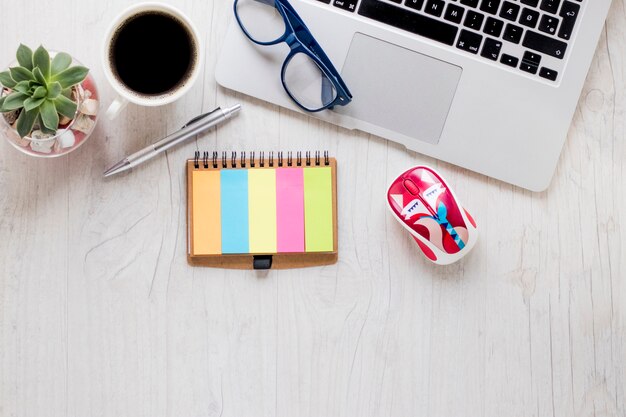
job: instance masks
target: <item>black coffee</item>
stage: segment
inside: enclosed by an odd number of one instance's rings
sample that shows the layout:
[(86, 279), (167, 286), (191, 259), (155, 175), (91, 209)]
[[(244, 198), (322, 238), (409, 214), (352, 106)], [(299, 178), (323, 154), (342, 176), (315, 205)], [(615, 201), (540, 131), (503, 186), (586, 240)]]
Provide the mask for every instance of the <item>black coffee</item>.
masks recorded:
[(193, 37), (185, 25), (172, 15), (152, 11), (138, 14), (130, 18), (121, 25), (112, 38), (109, 54), (115, 76), (129, 88), (143, 95), (161, 95), (176, 89), (188, 79), (195, 64), (196, 56), (196, 47)]

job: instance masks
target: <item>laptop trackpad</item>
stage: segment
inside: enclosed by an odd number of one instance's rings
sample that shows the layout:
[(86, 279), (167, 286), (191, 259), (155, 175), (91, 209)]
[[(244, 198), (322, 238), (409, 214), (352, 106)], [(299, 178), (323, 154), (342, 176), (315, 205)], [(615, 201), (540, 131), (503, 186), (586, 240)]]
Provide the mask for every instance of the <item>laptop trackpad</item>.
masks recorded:
[(357, 32), (352, 40), (342, 72), (343, 78), (354, 97), (352, 102), (344, 107), (336, 106), (335, 111), (395, 132), (430, 143), (438, 143), (462, 72), (462, 68), (448, 63), (380, 40)]

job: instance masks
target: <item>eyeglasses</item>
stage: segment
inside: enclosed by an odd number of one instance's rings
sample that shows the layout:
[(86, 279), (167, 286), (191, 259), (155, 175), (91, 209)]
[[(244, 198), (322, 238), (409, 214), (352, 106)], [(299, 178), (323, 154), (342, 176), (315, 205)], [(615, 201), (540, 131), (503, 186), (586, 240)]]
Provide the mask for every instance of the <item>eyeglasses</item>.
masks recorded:
[(287, 0), (235, 0), (234, 9), (236, 19), (242, 30), (251, 41), (259, 45), (268, 46), (286, 42), (291, 49), (282, 66), (281, 79), (285, 91), (296, 104), (306, 111), (315, 112), (331, 108), (336, 105), (346, 105), (352, 100), (352, 96), (342, 78), (302, 20)]

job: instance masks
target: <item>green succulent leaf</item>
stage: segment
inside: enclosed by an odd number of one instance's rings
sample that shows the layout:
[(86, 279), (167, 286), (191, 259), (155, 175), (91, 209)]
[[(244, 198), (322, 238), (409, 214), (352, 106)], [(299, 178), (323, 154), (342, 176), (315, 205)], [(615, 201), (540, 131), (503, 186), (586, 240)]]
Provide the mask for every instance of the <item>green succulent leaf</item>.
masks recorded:
[(39, 98), (31, 98), (33, 97), (26, 99), (24, 102), (24, 110), (27, 111), (37, 108), (41, 105), (46, 98), (45, 97)]
[(29, 83), (28, 81), (22, 81), (18, 83), (13, 87), (13, 90), (26, 94), (28, 94), (30, 90)]
[(21, 66), (29, 70), (33, 70), (33, 53), (31, 49), (26, 45), (20, 44), (17, 51), (16, 56), (17, 60)]
[(36, 66), (33, 70), (33, 74), (37, 83), (38, 83), (41, 85), (46, 86), (47, 84), (46, 80), (41, 70), (37, 67)]
[(70, 118), (74, 118), (77, 110), (77, 104), (73, 101), (65, 96), (61, 94), (55, 100), (55, 104), (57, 112), (62, 115)]
[(52, 77), (51, 81), (58, 81), (61, 85), (63, 89), (73, 86), (82, 82), (88, 75), (89, 69), (81, 66), (75, 66), (67, 69), (56, 75)]
[(23, 103), (28, 97), (27, 95), (19, 92), (13, 92), (7, 96), (3, 103), (2, 110), (4, 112), (15, 110), (23, 107)]
[(0, 84), (1, 84), (5, 87), (9, 88), (13, 88), (16, 84), (16, 83), (12, 78), (9, 71), (3, 71), (5, 72), (0, 72)]
[(50, 78), (50, 69), (51, 65), (49, 53), (43, 46), (39, 46), (35, 51), (33, 55), (33, 63), (34, 67), (38, 67), (45, 78), (46, 79)]
[(53, 76), (58, 74), (67, 69), (71, 65), (72, 59), (70, 55), (63, 52), (61, 52), (56, 54), (52, 61), (51, 70), (51, 75)]
[(37, 87), (36, 87), (32, 95), (32, 98), (38, 99), (39, 98), (45, 97), (48, 95), (48, 91), (45, 87), (41, 86)]
[(46, 99), (40, 106), (40, 112), (42, 121), (44, 126), (48, 129), (56, 131), (59, 121), (59, 116), (56, 109), (54, 102), (51, 100)]
[(0, 97), (0, 113), (2, 110), (2, 106), (6, 98), (6, 96), (2, 96), (4, 97)]
[(56, 129), (48, 129), (44, 124), (42, 120), (41, 112), (41, 108), (38, 109), (40, 109), (40, 113), (38, 117), (38, 122), (39, 128), (43, 133), (48, 134), (54, 134), (56, 133)]
[(14, 67), (9, 69), (10, 74), (12, 79), (16, 82), (18, 82), (26, 80), (33, 80), (35, 79), (32, 72), (26, 68), (19, 66), (21, 67)]
[(19, 116), (17, 122), (17, 129), (18, 133), (22, 138), (30, 134), (33, 128), (34, 124), (37, 119), (39, 115), (39, 107), (29, 111), (22, 111)]
[[(29, 86), (33, 91), (38, 87), (43, 85), (38, 81), (33, 80), (29, 81)], [(45, 87), (45, 84), (44, 85)]]
[(53, 82), (48, 85), (48, 93), (47, 95), (49, 99), (55, 99), (61, 94), (62, 88), (60, 83), (58, 82)]

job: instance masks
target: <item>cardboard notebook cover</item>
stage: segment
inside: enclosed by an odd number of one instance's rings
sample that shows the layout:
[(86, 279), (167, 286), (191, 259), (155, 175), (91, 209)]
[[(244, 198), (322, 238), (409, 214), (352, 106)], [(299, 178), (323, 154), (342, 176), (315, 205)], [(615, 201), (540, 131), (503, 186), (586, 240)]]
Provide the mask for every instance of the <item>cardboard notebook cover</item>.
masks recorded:
[[(332, 203), (333, 245), (333, 252), (285, 253), (257, 253), (243, 254), (195, 255), (193, 246), (194, 242), (193, 231), (194, 218), (192, 213), (193, 201), (193, 194), (192, 173), (196, 170), (214, 170), (246, 168), (250, 169), (276, 169), (287, 168), (286, 164), (281, 167), (274, 163), (272, 167), (266, 162), (260, 167), (259, 159), (255, 159), (254, 168), (251, 167), (251, 162), (250, 158), (240, 159), (228, 158), (227, 167), (223, 169), (222, 160), (216, 167), (211, 163), (207, 164), (199, 163), (198, 168), (195, 167), (196, 160), (190, 159), (186, 161), (187, 181), (187, 243), (188, 263), (193, 266), (200, 266), (231, 269), (255, 269), (255, 258), (266, 258), (271, 255), (271, 269), (280, 269), (299, 268), (335, 264), (338, 259), (337, 216), (337, 187), (336, 183), (337, 167), (336, 158), (329, 158), (328, 166), (322, 162), (319, 166), (327, 166), (331, 167)], [(301, 168), (316, 167), (315, 161), (307, 159), (307, 164), (303, 159)], [(297, 166), (294, 161), (293, 166)]]

